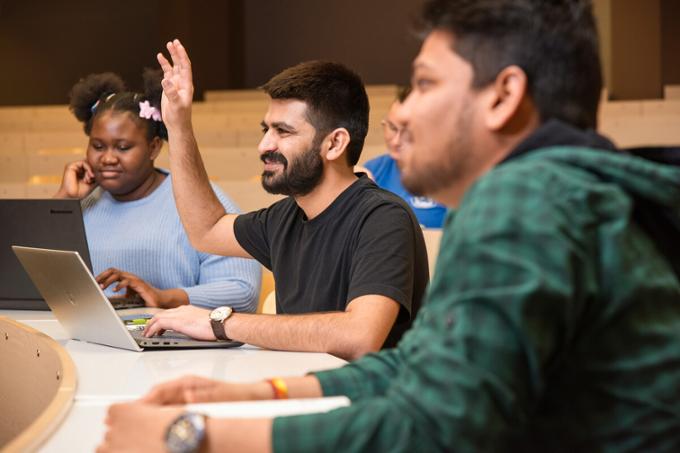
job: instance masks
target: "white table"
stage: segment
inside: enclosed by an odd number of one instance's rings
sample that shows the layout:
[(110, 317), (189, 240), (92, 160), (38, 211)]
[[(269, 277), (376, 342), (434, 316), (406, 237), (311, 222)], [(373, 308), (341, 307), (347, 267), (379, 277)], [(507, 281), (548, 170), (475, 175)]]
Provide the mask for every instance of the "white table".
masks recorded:
[[(206, 349), (134, 352), (100, 345), (71, 340), (49, 311), (0, 310), (0, 315), (16, 320), (45, 333), (59, 342), (72, 357), (78, 371), (78, 384), (74, 405), (64, 423), (41, 450), (46, 452), (75, 451), (92, 451), (99, 442), (104, 432), (103, 421), (107, 408), (111, 403), (135, 399), (145, 394), (156, 384), (188, 374), (192, 374), (234, 382), (249, 382), (275, 376), (300, 376), (312, 371), (335, 368), (344, 365), (345, 361), (327, 354), (270, 351), (247, 345), (232, 349)], [(315, 400), (283, 401), (200, 405), (199, 409), (209, 414), (220, 416), (269, 416), (308, 412), (318, 412), (348, 404), (348, 400), (344, 398), (323, 398)]]

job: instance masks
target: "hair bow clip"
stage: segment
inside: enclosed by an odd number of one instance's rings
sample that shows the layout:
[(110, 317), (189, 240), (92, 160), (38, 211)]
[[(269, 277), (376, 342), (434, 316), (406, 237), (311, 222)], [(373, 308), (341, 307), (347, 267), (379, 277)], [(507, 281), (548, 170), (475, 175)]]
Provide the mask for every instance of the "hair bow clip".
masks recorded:
[(152, 119), (155, 121), (162, 121), (161, 113), (156, 107), (152, 106), (149, 101), (144, 101), (139, 103), (140, 112), (139, 113), (139, 117), (147, 119)]

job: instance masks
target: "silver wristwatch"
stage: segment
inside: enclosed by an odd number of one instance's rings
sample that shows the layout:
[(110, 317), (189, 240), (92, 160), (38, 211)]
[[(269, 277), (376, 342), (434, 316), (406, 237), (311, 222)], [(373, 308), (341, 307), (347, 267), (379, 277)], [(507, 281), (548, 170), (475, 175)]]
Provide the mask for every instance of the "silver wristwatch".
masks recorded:
[(195, 453), (199, 451), (204, 439), (205, 435), (206, 424), (205, 415), (196, 413), (186, 412), (177, 417), (169, 426), (165, 438), (165, 443), (167, 450), (171, 453)]
[(230, 341), (226, 334), (224, 326), (224, 322), (233, 312), (232, 308), (228, 306), (221, 306), (223, 307), (218, 307), (211, 311), (209, 316), (212, 329), (215, 336), (218, 340), (226, 341)]

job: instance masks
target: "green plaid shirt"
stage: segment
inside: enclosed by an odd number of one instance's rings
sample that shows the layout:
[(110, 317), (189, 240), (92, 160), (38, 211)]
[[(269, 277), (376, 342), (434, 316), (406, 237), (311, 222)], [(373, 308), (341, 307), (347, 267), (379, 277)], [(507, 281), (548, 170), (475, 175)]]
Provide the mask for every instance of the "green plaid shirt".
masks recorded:
[(448, 214), (437, 267), (423, 306), (413, 326), (396, 348), (367, 356), (340, 369), (316, 374), (326, 395), (348, 395), (353, 405), (323, 414), (276, 418), (273, 430), (274, 451), (404, 451), (680, 451), (680, 285), (669, 264), (643, 230), (632, 221), (633, 196), (669, 209), (680, 219), (680, 170), (617, 153), (572, 147), (538, 149), (497, 166), (469, 190), (456, 214)]

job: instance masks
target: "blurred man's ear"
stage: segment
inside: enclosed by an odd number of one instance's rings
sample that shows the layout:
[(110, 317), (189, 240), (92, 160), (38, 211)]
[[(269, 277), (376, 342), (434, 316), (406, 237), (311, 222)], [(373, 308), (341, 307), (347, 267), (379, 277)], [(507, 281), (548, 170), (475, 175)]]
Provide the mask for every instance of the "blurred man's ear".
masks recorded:
[(485, 123), (487, 128), (493, 131), (499, 131), (511, 124), (517, 115), (523, 114), (522, 107), (528, 100), (528, 81), (526, 73), (519, 66), (513, 65), (505, 68), (498, 74), (494, 82), (484, 89), (484, 95), (485, 99), (483, 104)]

